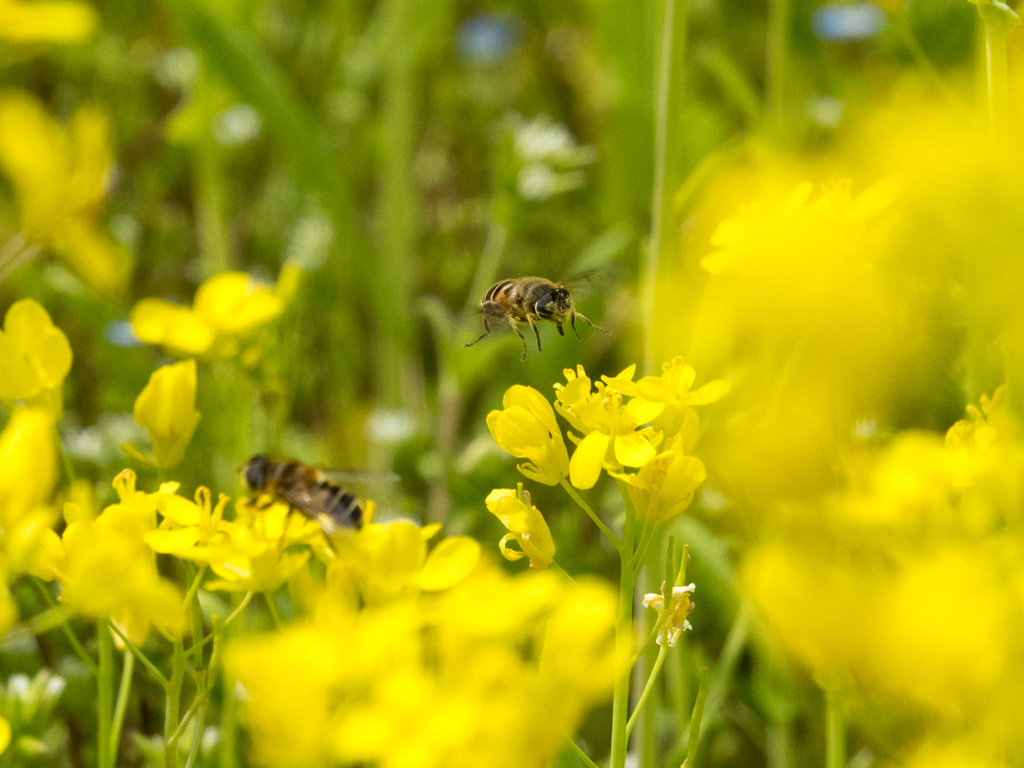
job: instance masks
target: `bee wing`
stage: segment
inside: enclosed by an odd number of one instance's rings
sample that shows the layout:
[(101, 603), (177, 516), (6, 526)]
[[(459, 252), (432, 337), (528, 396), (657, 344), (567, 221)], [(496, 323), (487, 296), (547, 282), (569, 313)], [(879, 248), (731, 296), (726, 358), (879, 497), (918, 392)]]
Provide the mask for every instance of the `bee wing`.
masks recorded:
[(574, 301), (580, 301), (602, 293), (610, 286), (617, 281), (618, 269), (615, 264), (606, 264), (606, 265), (583, 270), (570, 275), (563, 280), (562, 284), (569, 289), (572, 294)]
[(396, 473), (385, 471), (360, 468), (327, 468), (317, 467), (324, 480), (335, 483), (346, 485), (376, 485), (397, 483), (401, 478)]

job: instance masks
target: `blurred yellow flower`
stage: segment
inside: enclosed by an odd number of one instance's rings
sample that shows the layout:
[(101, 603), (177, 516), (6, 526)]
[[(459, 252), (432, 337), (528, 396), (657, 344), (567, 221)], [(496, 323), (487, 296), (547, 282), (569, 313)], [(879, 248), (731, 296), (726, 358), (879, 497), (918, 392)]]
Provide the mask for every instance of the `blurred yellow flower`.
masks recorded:
[(52, 529), (55, 515), (49, 504), (57, 478), (56, 434), (52, 417), (46, 410), (17, 408), (0, 437), (0, 548), (10, 576), (25, 571), (46, 579), (53, 579), (53, 567), (62, 554), (60, 539)]
[[(503, 557), (508, 560), (513, 561), (526, 557), (530, 558), (530, 568), (546, 568), (554, 559), (555, 547), (549, 528), (540, 511), (531, 504), (529, 493), (522, 490), (521, 484), (519, 493), (511, 489), (494, 489), (488, 496), (485, 503), (489, 511), (496, 516), (509, 531), (499, 542), (499, 548)], [(519, 544), (520, 550), (511, 549), (506, 545), (513, 539)]]
[(55, 573), (62, 587), (61, 600), (75, 610), (94, 618), (108, 618), (122, 627), (128, 637), (141, 646), (153, 624), (163, 633), (179, 633), (186, 622), (181, 592), (171, 583), (158, 575), (153, 551), (145, 542), (145, 535), (156, 527), (156, 511), (163, 496), (176, 492), (177, 483), (164, 483), (157, 493), (148, 494), (135, 489), (135, 473), (125, 469), (113, 482), (120, 503), (109, 506), (94, 520), (84, 520), (68, 525), (63, 535), (65, 558)]
[(24, 93), (8, 92), (0, 95), (0, 167), (12, 182), (17, 192), (24, 234), (29, 241), (51, 249), (64, 258), (84, 282), (101, 293), (117, 292), (124, 287), (130, 267), (127, 253), (97, 226), (96, 214), (104, 198), (112, 159), (109, 121), (105, 113), (94, 107), (80, 107), (65, 129), (59, 126), (36, 98)]
[(198, 289), (191, 309), (162, 299), (147, 298), (137, 303), (131, 312), (130, 319), (135, 333), (140, 340), (152, 344), (160, 344), (179, 354), (200, 355), (208, 352), (221, 356), (235, 355), (238, 350), (236, 335), (253, 329), (277, 317), (283, 309), (283, 302), (270, 287), (261, 284), (244, 272), (229, 271), (217, 274), (205, 281)]
[(367, 604), (378, 604), (412, 594), (418, 590), (437, 591), (449, 588), (469, 575), (478, 564), (480, 553), (479, 543), (467, 536), (456, 536), (443, 539), (428, 554), (426, 542), (437, 533), (439, 526), (433, 525), (421, 528), (410, 522), (400, 520), (386, 524), (368, 524), (358, 531), (346, 532), (331, 539), (339, 557), (330, 563), (328, 572), (329, 582), (333, 587), (354, 587)]
[(4, 752), (11, 742), (12, 732), (10, 724), (5, 717), (0, 716), (0, 755)]
[(92, 35), (98, 24), (97, 14), (89, 5), (71, 0), (54, 2), (23, 2), (19, 0), (0, 0), (0, 40), (23, 44), (51, 42), (56, 43), (69, 43), (83, 40)]
[(664, 584), (661, 593), (647, 593), (643, 599), (643, 605), (656, 611), (659, 615), (659, 620), (662, 624), (656, 639), (657, 645), (675, 646), (683, 632), (693, 629), (686, 617), (695, 609), (695, 603), (691, 601), (690, 596), (695, 590), (695, 583), (684, 586), (676, 586), (672, 588), (667, 610), (665, 605)]
[(567, 451), (551, 405), (538, 391), (530, 387), (515, 385), (507, 390), (503, 398), (503, 411), (491, 411), (487, 417), (487, 425), (494, 439), (503, 450), (512, 455), (530, 460), (518, 466), (519, 471), (533, 480), (548, 485), (555, 485), (569, 474), (569, 460)]
[(481, 568), (446, 592), (359, 611), (319, 611), (317, 620), (268, 635), (234, 641), (226, 651), (225, 665), (249, 694), (243, 706), (257, 762), (286, 768), (314, 765), (366, 763), (389, 768), (501, 768), (547, 764), (590, 707), (610, 693), (614, 653), (614, 594), (606, 585), (588, 581), (572, 587), (551, 573), (527, 573), (511, 579), (492, 568)]
[(55, 326), (44, 308), (32, 299), (25, 299), (14, 302), (6, 313), (3, 332), (0, 332), (0, 399), (8, 401), (20, 400), (29, 405), (40, 405), (49, 409), (57, 419), (62, 415), (62, 399), (61, 386), (71, 367), (72, 351), (66, 336)]
[(627, 483), (629, 494), (638, 518), (649, 524), (662, 523), (682, 513), (691, 503), (696, 489), (705, 479), (706, 471), (702, 462), (695, 457), (685, 455), (681, 441), (677, 439), (668, 449), (643, 465), (636, 474), (608, 472), (613, 476)]
[(195, 359), (161, 367), (151, 375), (148, 383), (135, 401), (133, 414), (136, 422), (147, 429), (153, 446), (155, 465), (163, 469), (173, 468), (181, 462), (201, 415), (195, 409), (197, 371)]

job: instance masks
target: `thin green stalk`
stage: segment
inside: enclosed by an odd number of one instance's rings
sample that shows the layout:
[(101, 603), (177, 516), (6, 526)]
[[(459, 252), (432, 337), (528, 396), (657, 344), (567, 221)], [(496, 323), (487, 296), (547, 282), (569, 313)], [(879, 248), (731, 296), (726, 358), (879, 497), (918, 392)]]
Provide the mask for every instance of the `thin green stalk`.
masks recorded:
[(73, 484), (76, 480), (77, 476), (70, 458), (66, 450), (58, 431), (57, 431), (56, 439), (56, 443), (69, 484)]
[(651, 233), (643, 269), (642, 307), (644, 324), (644, 374), (653, 374), (654, 361), (653, 338), (655, 293), (659, 266), (662, 236), (665, 180), (666, 176), (670, 85), (675, 21), (675, 0), (664, 0), (661, 47), (656, 78), (654, 164), (654, 183), (651, 212)]
[(579, 585), (556, 561), (552, 560), (550, 566), (571, 583), (578, 589)]
[(701, 683), (691, 716), (686, 759), (683, 764), (684, 768), (694, 768), (696, 752), (699, 742), (701, 732), (705, 703), (710, 686), (708, 671), (706, 667), (702, 669)]
[(826, 768), (845, 768), (846, 762), (846, 751), (845, 722), (839, 697), (833, 689), (829, 688), (825, 690), (826, 710)]
[(173, 642), (172, 671), (171, 677), (167, 688), (164, 731), (165, 768), (176, 768), (178, 755), (177, 739), (179, 735), (178, 731), (181, 693), (185, 669), (185, 659), (183, 646), (181, 638), (175, 638)]
[(115, 625), (111, 622), (110, 626), (112, 630), (124, 643), (126, 647), (143, 665), (164, 689), (166, 690), (170, 684), (168, 680), (133, 642)]
[(197, 715), (191, 747), (184, 768), (193, 768), (195, 762), (198, 755), (202, 740), (205, 723), (205, 707), (206, 697), (204, 696)]
[(126, 649), (123, 655), (123, 664), (122, 675), (113, 717), (113, 724), (110, 736), (110, 766), (116, 766), (120, 743), (122, 728), (130, 694), (133, 676), (135, 657), (130, 650)]
[(787, 72), (789, 8), (790, 0), (770, 0), (767, 32), (768, 36), (767, 43), (768, 109), (771, 123), (770, 129), (777, 141), (783, 137), (785, 126), (785, 83)]
[[(753, 611), (749, 603), (743, 602), (739, 609), (728, 634), (718, 661), (714, 668), (709, 685), (706, 704), (704, 708), (709, 722), (715, 719), (728, 691), (737, 662), (746, 643), (753, 615)], [(689, 731), (683, 731), (678, 738), (667, 763), (673, 765), (681, 762), (688, 749)]]
[(204, 563), (199, 569), (195, 577), (183, 602), (183, 606), (187, 608), (197, 594), (207, 567)]
[(632, 625), (633, 591), (635, 583), (632, 565), (635, 525), (635, 512), (625, 482), (616, 480), (625, 505), (624, 540), (620, 549), (620, 571), (619, 612), (616, 628), (616, 650), (615, 657), (617, 666), (613, 690), (611, 752), (610, 761), (611, 768), (624, 768), (628, 743), (627, 727), (631, 669), (625, 663), (632, 655)]
[(627, 740), (632, 731), (634, 726), (654, 686), (663, 665), (669, 646), (666, 644), (659, 647), (659, 652), (645, 686), (635, 708), (626, 725), (626, 734)]
[(643, 526), (640, 540), (633, 558), (632, 563), (636, 577), (645, 565), (645, 558), (654, 533), (655, 525), (650, 525), (645, 523)]
[(597, 764), (577, 745), (573, 739), (567, 737), (568, 742), (573, 751), (588, 768), (598, 768)]
[(236, 741), (237, 701), (234, 694), (234, 682), (225, 670), (223, 677), (223, 694), (221, 708), (219, 755), (218, 768), (236, 768), (237, 763), (236, 756)]
[(630, 668), (634, 667), (657, 637), (660, 631), (664, 625), (668, 615), (661, 617), (656, 621), (644, 642), (637, 650), (630, 659), (629, 664)]
[(276, 601), (272, 593), (268, 591), (263, 593), (269, 611), (277, 629), (281, 629), (283, 627)]
[[(623, 542), (618, 539), (602, 521), (565, 478), (560, 478), (560, 484), (573, 499), (586, 513), (595, 523), (617, 550), (621, 553), (623, 550)], [(630, 529), (629, 536), (630, 541), (632, 541), (632, 532)], [(628, 558), (625, 562), (629, 564)]]
[(993, 0), (973, 0), (977, 6), (984, 26), (988, 105), (990, 131), (993, 137), (1005, 137), (1009, 127), (1009, 95), (1007, 65), (1007, 36), (1020, 22), (1015, 13), (1004, 3)]
[(110, 750), (112, 727), (113, 691), (113, 642), (106, 620), (99, 620), (97, 624), (97, 640), (99, 661), (97, 679), (98, 687), (97, 698), (98, 728), (97, 737), (97, 768), (114, 768), (110, 756)]
[[(62, 631), (78, 657), (94, 677), (97, 675), (98, 669), (96, 663), (79, 640), (66, 619), (57, 625)], [(45, 583), (39, 577), (33, 576), (32, 580), (48, 604), (53, 608), (58, 607), (56, 602)]]
[[(220, 626), (223, 628), (231, 624), (236, 617), (240, 615), (255, 594), (253, 591), (247, 592), (242, 601), (223, 622)], [(200, 651), (203, 646), (214, 640), (216, 633), (211, 633), (205, 637), (198, 643), (193, 645), (186, 653), (187, 656), (192, 655)]]
[(221, 170), (220, 149), (212, 137), (205, 137), (195, 149), (196, 175), (196, 201), (201, 251), (203, 277), (208, 278), (229, 268), (229, 251), (227, 234), (224, 223), (225, 193)]
[(205, 703), (208, 698), (208, 693), (205, 692), (201, 695), (197, 695), (181, 717), (181, 719), (173, 733), (170, 736), (170, 740), (177, 741), (183, 735), (189, 724), (198, 711)]

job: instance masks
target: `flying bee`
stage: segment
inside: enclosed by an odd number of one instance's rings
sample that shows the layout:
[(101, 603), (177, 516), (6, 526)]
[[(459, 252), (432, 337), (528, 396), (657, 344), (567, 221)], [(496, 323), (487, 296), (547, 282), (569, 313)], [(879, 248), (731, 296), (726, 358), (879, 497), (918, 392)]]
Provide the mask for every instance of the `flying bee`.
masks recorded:
[(482, 299), (480, 306), (483, 316), (484, 333), (466, 346), (471, 346), (491, 334), (490, 320), (505, 318), (523, 343), (523, 362), (527, 360), (527, 348), (524, 334), (519, 330), (518, 323), (525, 322), (534, 330), (539, 351), (541, 351), (541, 342), (537, 322), (546, 321), (555, 324), (560, 335), (564, 336), (563, 324), (569, 323), (577, 337), (581, 338), (576, 327), (577, 318), (601, 332), (608, 333), (576, 310), (572, 295), (562, 282), (555, 282), (539, 277), (525, 277), (500, 281), (489, 288)]
[(264, 455), (255, 455), (243, 465), (242, 470), (246, 483), (254, 495), (264, 495), (275, 501), (284, 503), (319, 523), (325, 532), (333, 533), (342, 528), (359, 529), (363, 522), (363, 511), (355, 495), (335, 484), (332, 480), (345, 478), (359, 482), (396, 480), (396, 476), (371, 471), (349, 470), (325, 470), (291, 459), (274, 460)]

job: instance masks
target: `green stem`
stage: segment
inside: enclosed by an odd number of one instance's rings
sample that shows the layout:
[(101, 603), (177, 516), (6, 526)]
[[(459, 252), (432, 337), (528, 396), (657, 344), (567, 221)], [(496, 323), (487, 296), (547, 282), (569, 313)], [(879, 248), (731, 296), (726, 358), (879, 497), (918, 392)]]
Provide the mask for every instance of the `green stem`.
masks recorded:
[(789, 0), (770, 0), (769, 7), (767, 51), (768, 104), (771, 123), (770, 128), (776, 140), (782, 139), (784, 133), (785, 111), (785, 85), (788, 50)]
[(277, 629), (281, 629), (283, 625), (280, 616), (274, 595), (269, 591), (263, 593), (269, 611)]
[(652, 690), (663, 665), (669, 646), (666, 644), (659, 647), (659, 652), (645, 686), (635, 708), (626, 725), (626, 734), (627, 738), (632, 732), (634, 726)]
[(576, 587), (579, 588), (579, 585), (556, 561), (552, 560), (550, 566), (571, 583)]
[(113, 717), (113, 724), (110, 737), (110, 766), (116, 766), (120, 743), (122, 728), (129, 698), (133, 675), (135, 656), (127, 648), (124, 652), (122, 675)]
[(639, 572), (643, 569), (648, 548), (653, 537), (655, 525), (649, 525), (645, 523), (643, 526), (639, 545), (637, 546), (636, 553), (632, 561), (632, 566), (634, 570), (634, 577), (639, 576)]
[(201, 585), (202, 579), (205, 573), (207, 567), (204, 563), (199, 569), (195, 577), (183, 602), (183, 606), (187, 608), (197, 594)]
[(647, 637), (644, 642), (637, 650), (629, 660), (629, 667), (632, 668), (641, 658), (647, 651), (658, 635), (664, 625), (667, 618), (667, 613), (664, 617), (660, 617), (653, 626), (652, 630)]
[[(98, 671), (97, 665), (77, 637), (65, 617), (65, 619), (58, 624), (77, 656), (89, 670), (91, 674), (95, 677)], [(48, 604), (53, 608), (57, 607), (57, 603), (46, 584), (39, 577), (33, 576), (32, 580)]]
[(651, 233), (643, 269), (642, 307), (644, 324), (644, 374), (652, 375), (654, 366), (653, 333), (655, 318), (655, 299), (661, 248), (666, 170), (670, 90), (675, 20), (675, 0), (664, 0), (661, 47), (658, 63), (655, 107), (654, 178), (651, 213)]
[(598, 768), (597, 764), (578, 746), (572, 738), (568, 738), (568, 742), (573, 751), (577, 755), (587, 768)]
[(133, 642), (115, 625), (111, 622), (110, 626), (112, 630), (124, 643), (126, 647), (143, 665), (154, 677), (161, 686), (166, 690), (170, 684), (168, 680)]
[(234, 682), (225, 670), (223, 677), (223, 691), (221, 712), (219, 754), (219, 763), (218, 768), (236, 768), (236, 738), (237, 704), (234, 691)]
[(98, 685), (97, 702), (98, 722), (97, 745), (97, 768), (114, 768), (110, 756), (110, 748), (112, 728), (113, 688), (113, 642), (106, 620), (99, 620), (97, 624), (97, 641), (99, 661), (97, 679)]
[[(707, 702), (704, 707), (709, 723), (716, 718), (718, 710), (725, 698), (741, 653), (746, 644), (750, 626), (753, 616), (753, 611), (749, 603), (743, 602), (734, 620), (710, 680), (707, 695)], [(678, 737), (667, 764), (679, 764), (688, 750), (689, 731), (685, 731)]]
[(227, 234), (224, 223), (224, 204), (225, 192), (221, 170), (220, 149), (212, 137), (205, 137), (195, 149), (196, 175), (196, 201), (201, 249), (203, 278), (208, 278), (229, 268), (229, 250)]
[(164, 732), (165, 738), (165, 768), (176, 768), (178, 755), (177, 739), (179, 735), (178, 731), (181, 693), (185, 669), (185, 661), (183, 645), (181, 638), (175, 638), (173, 642), (172, 673), (167, 689)]
[(205, 704), (208, 695), (205, 691), (202, 695), (197, 695), (183, 715), (174, 732), (170, 735), (169, 740), (177, 741), (183, 735), (189, 724), (200, 708)]
[(615, 645), (616, 671), (613, 692), (611, 749), (610, 762), (611, 768), (624, 768), (628, 742), (627, 730), (630, 674), (631, 670), (625, 663), (632, 655), (632, 618), (634, 579), (632, 564), (635, 524), (635, 512), (625, 483), (619, 479), (617, 483), (625, 505), (624, 540), (620, 549), (620, 571), (619, 612), (616, 628)]
[[(563, 476), (559, 481), (561, 485), (573, 499), (587, 514), (594, 522), (618, 551), (622, 552), (623, 544), (608, 528)], [(632, 530), (629, 534), (630, 541), (632, 539)]]
[(846, 762), (845, 723), (840, 702), (835, 691), (830, 688), (825, 690), (826, 708), (826, 768), (845, 768)]
[(205, 707), (206, 697), (204, 696), (200, 705), (193, 734), (193, 738), (189, 754), (186, 761), (184, 768), (193, 768), (195, 762), (198, 755), (201, 744), (205, 722)]
[[(242, 601), (223, 622), (220, 626), (223, 628), (229, 625), (237, 616), (241, 614), (254, 595), (253, 591), (247, 592)], [(200, 649), (215, 638), (216, 633), (211, 633), (198, 643), (193, 645), (186, 653), (186, 655), (192, 655), (200, 651)]]
[(706, 667), (702, 669), (701, 683), (692, 713), (688, 732), (689, 736), (687, 748), (687, 755), (683, 764), (684, 768), (694, 768), (696, 752), (699, 742), (701, 732), (704, 708), (710, 685), (708, 671)]

